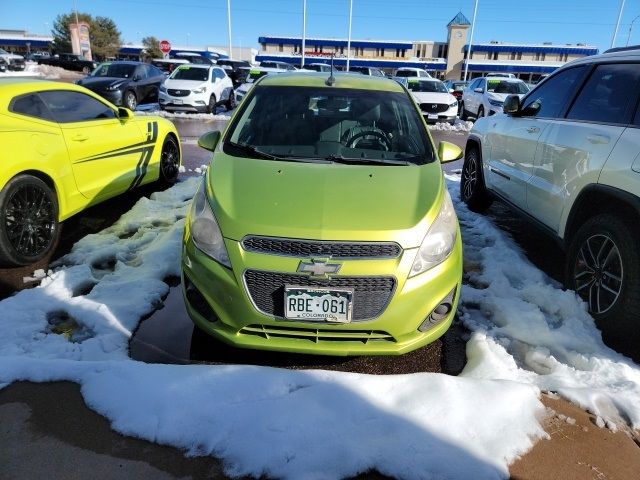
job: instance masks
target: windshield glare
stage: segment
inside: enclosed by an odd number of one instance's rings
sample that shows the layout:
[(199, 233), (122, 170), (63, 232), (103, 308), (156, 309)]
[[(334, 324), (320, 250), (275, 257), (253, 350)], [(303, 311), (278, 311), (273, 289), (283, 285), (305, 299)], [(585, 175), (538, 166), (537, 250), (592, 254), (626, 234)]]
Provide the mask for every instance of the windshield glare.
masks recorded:
[(91, 74), (92, 77), (107, 77), (126, 78), (130, 78), (133, 76), (136, 66), (137, 65), (125, 64), (117, 64), (105, 63), (98, 66)]
[(208, 74), (209, 70), (207, 68), (203, 68), (186, 66), (180, 66), (171, 74), (170, 79), (183, 80), (206, 81), (208, 80)]
[(528, 92), (529, 90), (525, 83), (520, 81), (489, 80), (487, 82), (487, 92), (510, 94), (523, 94)]
[(371, 161), (393, 160), (404, 161), (414, 164), (424, 164), (434, 161), (435, 156), (423, 123), (412, 100), (406, 93), (351, 89), (307, 87), (268, 87), (257, 85), (244, 102), (225, 138), (225, 152), (233, 155), (233, 147), (229, 142), (245, 147), (252, 147), (260, 152), (283, 158), (331, 159), (331, 157), (343, 157), (354, 160)]
[(443, 83), (439, 81), (429, 80), (418, 80), (410, 79), (408, 82), (408, 89), (415, 92), (429, 92), (444, 93), (448, 93), (447, 89)]

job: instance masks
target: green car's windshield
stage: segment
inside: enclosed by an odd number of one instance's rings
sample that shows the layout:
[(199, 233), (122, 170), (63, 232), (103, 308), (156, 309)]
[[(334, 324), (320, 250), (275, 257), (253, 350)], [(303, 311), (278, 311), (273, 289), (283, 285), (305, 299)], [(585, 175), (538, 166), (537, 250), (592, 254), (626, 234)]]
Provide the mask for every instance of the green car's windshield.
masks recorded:
[(524, 82), (520, 81), (506, 81), (497, 79), (495, 80), (487, 80), (487, 91), (495, 93), (516, 94), (522, 94), (527, 93), (529, 89)]
[(258, 85), (251, 92), (249, 98), (245, 99), (225, 138), (224, 151), (232, 155), (266, 159), (274, 158), (307, 161), (321, 159), (345, 163), (375, 163), (397, 165), (432, 163), (436, 158), (425, 128), (412, 100), (406, 93), (370, 90), (332, 88), (264, 86)]
[(408, 80), (407, 86), (409, 90), (416, 92), (429, 92), (444, 93), (448, 93), (447, 89), (443, 83), (437, 80), (420, 80), (412, 78)]
[(209, 70), (208, 68), (195, 67), (187, 66), (179, 66), (173, 73), (170, 77), (171, 79), (182, 80), (207, 81), (208, 80)]
[(127, 78), (131, 78), (133, 75), (136, 67), (137, 66), (133, 64), (113, 63), (103, 63), (98, 66), (89, 76), (96, 77), (106, 77)]

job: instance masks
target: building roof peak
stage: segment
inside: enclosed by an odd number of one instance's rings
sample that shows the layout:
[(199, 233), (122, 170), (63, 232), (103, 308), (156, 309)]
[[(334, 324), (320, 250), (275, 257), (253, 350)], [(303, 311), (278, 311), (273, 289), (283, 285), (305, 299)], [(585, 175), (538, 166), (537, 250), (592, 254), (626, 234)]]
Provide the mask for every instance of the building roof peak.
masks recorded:
[(457, 15), (447, 24), (447, 27), (454, 25), (471, 25), (470, 21), (467, 19), (461, 11), (459, 11)]

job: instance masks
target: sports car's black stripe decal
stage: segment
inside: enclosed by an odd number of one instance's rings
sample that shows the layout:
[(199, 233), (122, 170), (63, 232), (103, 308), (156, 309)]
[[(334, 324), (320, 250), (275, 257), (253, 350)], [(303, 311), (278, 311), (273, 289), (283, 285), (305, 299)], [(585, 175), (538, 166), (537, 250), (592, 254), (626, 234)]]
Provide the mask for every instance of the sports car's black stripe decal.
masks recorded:
[[(91, 156), (81, 159), (77, 163), (83, 163), (89, 161), (98, 160), (111, 157), (133, 153), (140, 151), (137, 147), (153, 144), (157, 140), (158, 134), (158, 125), (156, 121), (147, 123), (147, 138), (145, 141), (136, 143), (115, 149), (96, 155)], [(128, 151), (131, 149), (135, 149), (136, 150)]]
[(147, 168), (151, 160), (158, 134), (158, 127), (157, 122), (153, 122), (147, 124), (147, 134), (150, 139), (151, 146), (144, 148), (140, 158), (136, 167), (136, 176), (127, 190), (130, 190), (140, 185), (147, 172)]

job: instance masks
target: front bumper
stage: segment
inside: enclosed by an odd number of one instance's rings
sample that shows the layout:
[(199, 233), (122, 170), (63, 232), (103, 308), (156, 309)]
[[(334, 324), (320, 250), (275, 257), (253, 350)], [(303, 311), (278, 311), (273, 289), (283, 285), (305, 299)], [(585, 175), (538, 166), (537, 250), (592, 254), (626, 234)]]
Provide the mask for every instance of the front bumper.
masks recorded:
[[(249, 269), (267, 272), (280, 272), (295, 274), (301, 259), (245, 251), (239, 242), (225, 239), (233, 270), (226, 268), (198, 250), (194, 245), (186, 228), (182, 256), (182, 284), (187, 310), (194, 323), (202, 330), (229, 344), (239, 347), (300, 353), (332, 355), (399, 355), (431, 343), (445, 333), (454, 318), (459, 297), (462, 273), (462, 247), (459, 233), (453, 252), (444, 262), (428, 271), (409, 279), (407, 275), (413, 263), (417, 249), (406, 249), (397, 259), (355, 260), (335, 261), (342, 264), (339, 277), (344, 276), (390, 276), (395, 278), (395, 288), (386, 307), (376, 318), (354, 321), (346, 324), (292, 321), (258, 311), (246, 287), (245, 272)], [(425, 330), (423, 323), (446, 298), (450, 310)]]
[(432, 114), (426, 111), (421, 110), (424, 118), (427, 123), (447, 122), (452, 123), (456, 120), (458, 112), (458, 108), (457, 103), (456, 105), (447, 109), (446, 111), (435, 114)]
[(208, 105), (208, 97), (204, 94), (197, 94), (191, 93), (187, 96), (179, 97), (170, 95), (164, 92), (159, 92), (159, 105), (164, 109), (170, 111), (206, 113)]
[(94, 92), (104, 98), (108, 101), (117, 106), (123, 106), (122, 95), (123, 97), (123, 92), (119, 90), (99, 90), (101, 91), (94, 90)]

